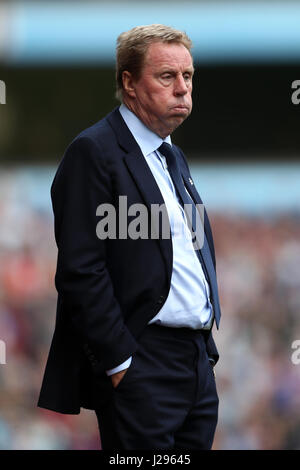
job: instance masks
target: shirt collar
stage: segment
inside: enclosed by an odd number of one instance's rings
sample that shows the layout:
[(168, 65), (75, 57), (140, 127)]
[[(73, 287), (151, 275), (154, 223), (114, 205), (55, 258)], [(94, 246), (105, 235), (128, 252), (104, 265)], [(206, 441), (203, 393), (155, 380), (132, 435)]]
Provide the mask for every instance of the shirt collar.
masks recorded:
[(171, 139), (170, 135), (163, 139), (148, 128), (133, 112), (128, 109), (126, 105), (122, 104), (119, 109), (120, 113), (126, 124), (139, 146), (145, 158), (150, 154), (156, 150), (165, 142), (172, 145)]

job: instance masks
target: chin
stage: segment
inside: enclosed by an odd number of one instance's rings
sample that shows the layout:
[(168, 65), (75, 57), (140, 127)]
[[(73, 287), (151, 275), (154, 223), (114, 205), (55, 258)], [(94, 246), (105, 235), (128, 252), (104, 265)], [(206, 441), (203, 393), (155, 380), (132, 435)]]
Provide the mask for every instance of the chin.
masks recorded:
[(170, 121), (173, 125), (177, 127), (182, 124), (182, 123), (188, 116), (188, 114), (180, 114), (174, 115)]

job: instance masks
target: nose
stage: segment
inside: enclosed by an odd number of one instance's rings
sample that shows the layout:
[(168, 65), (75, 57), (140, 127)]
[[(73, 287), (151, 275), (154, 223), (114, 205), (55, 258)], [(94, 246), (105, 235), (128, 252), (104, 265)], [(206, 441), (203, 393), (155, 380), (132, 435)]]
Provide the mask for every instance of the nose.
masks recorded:
[(186, 94), (188, 90), (187, 84), (182, 74), (178, 74), (175, 81), (174, 86), (174, 92), (175, 96), (181, 96)]

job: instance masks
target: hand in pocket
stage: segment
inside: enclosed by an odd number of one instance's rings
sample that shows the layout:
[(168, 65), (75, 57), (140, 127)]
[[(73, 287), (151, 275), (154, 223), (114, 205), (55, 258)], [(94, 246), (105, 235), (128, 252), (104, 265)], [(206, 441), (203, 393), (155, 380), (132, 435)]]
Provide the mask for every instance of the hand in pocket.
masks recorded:
[(128, 369), (129, 368), (127, 368), (123, 370), (111, 375), (112, 384), (115, 389), (122, 380), (124, 376), (125, 376)]

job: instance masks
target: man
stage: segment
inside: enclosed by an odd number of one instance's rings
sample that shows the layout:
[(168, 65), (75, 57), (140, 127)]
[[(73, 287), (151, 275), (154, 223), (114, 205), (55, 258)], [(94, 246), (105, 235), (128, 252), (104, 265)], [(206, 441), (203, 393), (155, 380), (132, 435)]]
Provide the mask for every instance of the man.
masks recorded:
[[(100, 121), (77, 136), (69, 146), (55, 176), (51, 190), (55, 222), (55, 233), (58, 249), (57, 271), (55, 280), (58, 293), (57, 320), (38, 405), (62, 413), (78, 414), (82, 407), (96, 410), (103, 449), (211, 449), (217, 420), (218, 402), (213, 370), (219, 356), (210, 330), (214, 321), (219, 322), (220, 314), (215, 274), (215, 256), (211, 231), (206, 213), (204, 219), (205, 234), (201, 249), (195, 249), (192, 238), (195, 233), (195, 205), (202, 203), (191, 178), (185, 158), (180, 149), (171, 143), (170, 135), (190, 115), (192, 108), (192, 80), (194, 71), (190, 40), (186, 34), (163, 25), (139, 26), (119, 35), (117, 50), (117, 94), (123, 104)], [(164, 237), (160, 226), (148, 227), (147, 236), (129, 236), (129, 226), (132, 222), (136, 203), (150, 211), (155, 207), (165, 207), (171, 236)], [(103, 233), (104, 210), (115, 209), (116, 219), (106, 238)], [(190, 204), (193, 209), (188, 218), (183, 207)], [(182, 236), (177, 236), (175, 227), (178, 222)], [(121, 196), (126, 198), (126, 215)], [(128, 230), (124, 232), (124, 219)]]

